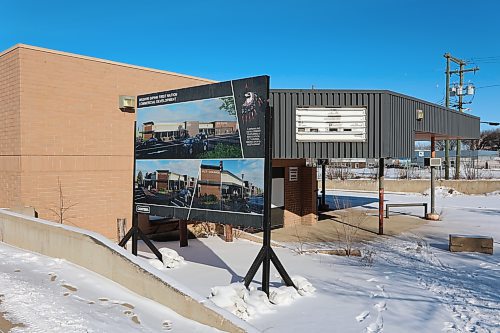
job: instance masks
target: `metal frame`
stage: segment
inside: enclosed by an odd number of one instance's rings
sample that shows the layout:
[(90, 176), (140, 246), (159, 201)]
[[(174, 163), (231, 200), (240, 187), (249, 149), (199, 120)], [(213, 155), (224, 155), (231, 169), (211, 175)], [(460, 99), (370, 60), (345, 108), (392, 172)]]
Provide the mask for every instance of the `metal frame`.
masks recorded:
[(144, 242), (151, 250), (156, 256), (159, 260), (163, 262), (162, 255), (154, 245), (140, 229), (138, 223), (138, 217), (135, 208), (134, 198), (135, 192), (135, 178), (136, 166), (135, 159), (136, 141), (135, 143), (137, 132), (136, 125), (136, 121), (134, 121), (134, 138), (133, 136), (134, 152), (133, 150), (134, 161), (132, 183), (132, 226), (129, 230), (124, 237), (118, 244), (119, 246), (124, 247), (130, 238), (132, 238), (132, 254), (137, 256), (138, 239), (141, 238)]
[(265, 144), (264, 180), (268, 180), (265, 182), (264, 197), (263, 235), (263, 245), (244, 278), (244, 283), (247, 289), (262, 263), (262, 289), (269, 297), (270, 271), (270, 264), (273, 263), (286, 285), (296, 287), (275, 253), (271, 246), (271, 206), (272, 176), (272, 109), (267, 105), (265, 119), (266, 117)]

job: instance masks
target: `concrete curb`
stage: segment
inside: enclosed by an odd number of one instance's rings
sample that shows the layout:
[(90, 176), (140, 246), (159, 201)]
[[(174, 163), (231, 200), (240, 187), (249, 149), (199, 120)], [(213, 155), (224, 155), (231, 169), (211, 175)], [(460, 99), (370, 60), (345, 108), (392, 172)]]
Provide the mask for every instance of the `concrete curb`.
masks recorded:
[(187, 318), (223, 331), (232, 332), (259, 332), (256, 328), (225, 310), (218, 307), (206, 298), (197, 294), (160, 271), (156, 269), (99, 234), (77, 228), (23, 215), (5, 210), (0, 210), (0, 240), (10, 245), (52, 257), (64, 259), (88, 269), (109, 279), (142, 296), (164, 305)]

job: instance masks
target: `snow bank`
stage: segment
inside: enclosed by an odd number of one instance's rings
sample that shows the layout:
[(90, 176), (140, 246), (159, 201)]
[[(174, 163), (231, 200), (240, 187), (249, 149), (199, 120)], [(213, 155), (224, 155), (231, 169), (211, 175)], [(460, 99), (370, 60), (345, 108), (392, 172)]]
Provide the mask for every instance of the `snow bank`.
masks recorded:
[(296, 275), (291, 277), (291, 278), (293, 282), (297, 288), (298, 293), (302, 296), (310, 295), (311, 294), (315, 292), (316, 288), (305, 278), (301, 276)]
[(234, 283), (228, 286), (217, 286), (212, 288), (210, 299), (218, 306), (227, 310), (242, 319), (247, 320), (260, 313), (269, 312), (271, 304), (267, 298), (267, 296), (264, 292), (257, 290), (249, 290), (241, 283)]
[(148, 262), (154, 267), (160, 270), (164, 270), (178, 267), (182, 265), (187, 264), (186, 263), (183, 257), (179, 255), (176, 251), (168, 248), (160, 248), (159, 251), (162, 255), (163, 263), (157, 259), (149, 259)]
[[(435, 192), (436, 196), (443, 197), (453, 197), (457, 196), (464, 195), (463, 193), (459, 192), (452, 188), (444, 187), (440, 186), (435, 188)], [(425, 195), (427, 195), (426, 196), (431, 194), (431, 189), (429, 188), (422, 194)]]
[(486, 193), (486, 196), (500, 196), (500, 191), (492, 191), (494, 192)]
[(271, 312), (273, 305), (286, 305), (291, 304), (296, 298), (314, 293), (315, 289), (309, 281), (303, 277), (299, 276), (293, 276), (292, 280), (298, 289), (292, 287), (282, 286), (278, 288), (270, 287), (269, 297), (262, 291), (254, 289), (248, 290), (243, 283), (236, 283), (226, 286), (217, 286), (212, 288), (210, 298), (216, 305), (227, 310), (242, 319), (247, 320), (252, 318), (260, 314)]

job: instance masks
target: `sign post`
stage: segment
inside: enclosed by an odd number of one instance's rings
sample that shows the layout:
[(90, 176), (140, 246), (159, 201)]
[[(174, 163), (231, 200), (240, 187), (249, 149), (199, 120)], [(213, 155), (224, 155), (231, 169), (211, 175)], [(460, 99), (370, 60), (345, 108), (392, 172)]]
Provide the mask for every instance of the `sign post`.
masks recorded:
[[(262, 289), (269, 294), (270, 262), (275, 265), (287, 285), (294, 285), (271, 247), (272, 134), (272, 115), (269, 106), (269, 76), (254, 77), (137, 96), (136, 133), (134, 140), (134, 217), (139, 213), (180, 220), (183, 226), (190, 221), (210, 222), (264, 230), (263, 246), (244, 280), (247, 287), (262, 263), (263, 266)], [(140, 229), (136, 218), (134, 218), (132, 228), (119, 244), (123, 246), (131, 237), (133, 253), (137, 254), (137, 240), (141, 237), (161, 261), (161, 255)]]
[(265, 145), (265, 176), (264, 205), (263, 228), (263, 244), (261, 249), (244, 278), (244, 285), (248, 288), (261, 264), (262, 264), (262, 289), (269, 297), (270, 269), (271, 260), (275, 266), (286, 285), (296, 287), (275, 253), (271, 246), (271, 206), (272, 176), (272, 110), (267, 105), (266, 112), (266, 116)]
[[(162, 254), (158, 250), (147, 237), (140, 229), (138, 225), (138, 218), (137, 213), (149, 213), (149, 207), (137, 207), (133, 201), (132, 210), (132, 227), (125, 235), (118, 245), (124, 247), (130, 238), (132, 238), (132, 254), (137, 256), (137, 252), (138, 238), (141, 238), (161, 262), (162, 260)], [(134, 163), (132, 196), (134, 197), (136, 183), (135, 168), (135, 163)], [(135, 156), (136, 137), (137, 133), (136, 126), (136, 122), (134, 122), (134, 154)]]

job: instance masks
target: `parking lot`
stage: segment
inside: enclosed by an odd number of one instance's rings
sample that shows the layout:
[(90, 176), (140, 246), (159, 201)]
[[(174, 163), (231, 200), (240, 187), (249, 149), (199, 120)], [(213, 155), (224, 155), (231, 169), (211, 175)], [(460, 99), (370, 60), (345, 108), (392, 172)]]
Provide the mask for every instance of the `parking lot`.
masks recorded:
[(219, 145), (239, 147), (241, 152), (240, 139), (238, 134), (225, 134), (206, 137), (207, 138), (194, 137), (183, 139), (177, 139), (169, 141), (162, 141), (155, 138), (147, 140), (136, 145), (136, 159), (148, 159), (191, 158), (196, 159), (202, 157), (201, 154), (215, 149)]

